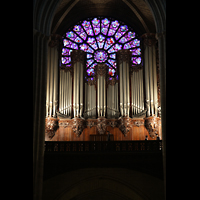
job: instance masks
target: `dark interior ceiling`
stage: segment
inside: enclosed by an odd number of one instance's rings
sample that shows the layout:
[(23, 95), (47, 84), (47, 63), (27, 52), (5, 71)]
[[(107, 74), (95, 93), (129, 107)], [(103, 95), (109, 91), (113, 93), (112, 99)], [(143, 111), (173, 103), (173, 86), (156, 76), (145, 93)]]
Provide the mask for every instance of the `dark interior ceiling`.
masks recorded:
[(147, 32), (155, 33), (156, 31), (154, 20), (150, 10), (145, 1), (141, 0), (62, 0), (57, 8), (52, 24), (52, 33), (56, 33), (62, 35), (71, 27), (75, 25), (78, 21), (86, 19), (89, 17), (103, 16), (108, 17), (112, 17), (118, 20), (122, 21), (126, 24), (130, 26), (136, 31), (139, 36)]

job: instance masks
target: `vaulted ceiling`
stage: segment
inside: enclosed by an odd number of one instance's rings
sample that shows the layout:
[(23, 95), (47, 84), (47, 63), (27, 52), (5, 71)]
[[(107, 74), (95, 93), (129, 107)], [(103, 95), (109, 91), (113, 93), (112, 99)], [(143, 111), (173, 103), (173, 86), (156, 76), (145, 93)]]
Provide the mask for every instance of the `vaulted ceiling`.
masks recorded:
[(134, 28), (135, 31), (140, 35), (147, 32), (155, 33), (156, 29), (152, 13), (147, 4), (144, 0), (61, 0), (59, 5), (57, 7), (53, 20), (51, 28), (51, 33), (56, 33), (62, 35), (70, 28), (79, 21), (85, 19), (88, 17), (103, 16), (108, 17), (112, 17), (116, 19), (124, 22), (128, 25)]

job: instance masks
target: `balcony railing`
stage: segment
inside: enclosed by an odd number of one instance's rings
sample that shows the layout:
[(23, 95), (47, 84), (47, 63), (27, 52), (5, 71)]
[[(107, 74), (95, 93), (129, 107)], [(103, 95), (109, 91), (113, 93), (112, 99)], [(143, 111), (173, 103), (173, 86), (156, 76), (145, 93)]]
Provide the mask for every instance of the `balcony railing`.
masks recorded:
[(102, 152), (161, 152), (162, 148), (162, 140), (140, 140), (136, 141), (72, 141), (68, 142), (58, 141), (57, 142), (47, 141), (45, 143), (45, 153), (54, 153), (52, 152), (58, 153), (56, 152), (63, 153), (81, 153)]

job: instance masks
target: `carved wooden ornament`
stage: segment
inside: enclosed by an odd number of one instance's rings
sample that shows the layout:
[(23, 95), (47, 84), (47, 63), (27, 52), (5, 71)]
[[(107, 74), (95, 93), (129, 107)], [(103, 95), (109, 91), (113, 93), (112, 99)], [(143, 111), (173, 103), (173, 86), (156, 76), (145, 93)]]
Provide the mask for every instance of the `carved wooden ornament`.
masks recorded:
[(48, 117), (47, 119), (46, 117), (45, 124), (45, 133), (47, 133), (49, 138), (52, 139), (55, 135), (55, 133), (58, 128), (58, 119), (54, 118), (52, 118)]

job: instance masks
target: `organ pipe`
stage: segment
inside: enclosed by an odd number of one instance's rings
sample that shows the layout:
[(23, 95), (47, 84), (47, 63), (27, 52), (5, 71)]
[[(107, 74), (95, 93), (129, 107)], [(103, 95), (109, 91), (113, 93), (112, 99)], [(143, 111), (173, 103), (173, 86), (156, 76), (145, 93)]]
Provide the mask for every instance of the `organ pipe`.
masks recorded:
[(48, 45), (48, 49), (47, 68), (47, 79), (46, 98), (46, 117), (56, 117), (57, 106), (58, 98), (58, 47), (61, 36), (55, 34), (51, 36), (51, 39)]
[(74, 109), (74, 117), (82, 117), (83, 112), (83, 106), (82, 108), (83, 102), (83, 78), (84, 74), (83, 71), (83, 67), (85, 63), (86, 58), (86, 54), (84, 51), (78, 50), (73, 50), (71, 54), (72, 64), (72, 66), (74, 70), (74, 80), (73, 95), (74, 103), (73, 101)]
[(129, 117), (130, 96), (129, 85), (129, 70), (130, 60), (132, 55), (130, 51), (128, 50), (122, 49), (124, 50), (119, 50), (117, 53), (117, 59), (118, 65), (120, 69), (119, 71), (120, 87), (120, 106), (121, 116), (127, 116)]
[(156, 62), (156, 52), (155, 47), (156, 43), (155, 34), (151, 33), (147, 33), (142, 36), (144, 43), (145, 48), (144, 51), (145, 58), (144, 62), (145, 68), (145, 81), (146, 97), (147, 117), (152, 116), (158, 116), (158, 111), (157, 106), (158, 108), (157, 89), (157, 81)]

